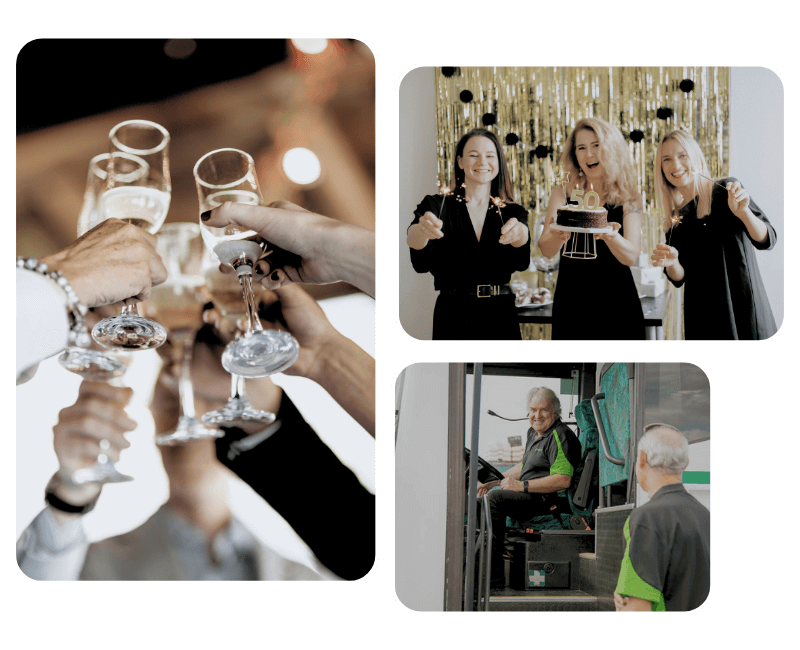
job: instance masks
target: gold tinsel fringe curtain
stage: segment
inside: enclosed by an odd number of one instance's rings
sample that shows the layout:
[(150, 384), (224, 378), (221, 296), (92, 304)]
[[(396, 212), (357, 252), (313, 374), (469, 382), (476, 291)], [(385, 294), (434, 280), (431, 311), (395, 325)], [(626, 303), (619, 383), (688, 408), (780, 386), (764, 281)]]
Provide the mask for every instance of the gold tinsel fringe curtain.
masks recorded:
[[(585, 117), (599, 117), (619, 127), (629, 145), (644, 205), (642, 250), (649, 253), (663, 237), (661, 212), (657, 204), (655, 185), (655, 153), (660, 137), (679, 127), (691, 134), (704, 152), (711, 174), (716, 177), (728, 176), (728, 103), (729, 69), (704, 67), (532, 68), (452, 68), (436, 68), (436, 91), (438, 181), (447, 186), (454, 177), (455, 147), (461, 136), (473, 128), (484, 127), (494, 131), (505, 148), (516, 201), (530, 211), (529, 224), (532, 233), (537, 220), (545, 213), (550, 193), (560, 173), (559, 161), (565, 141), (577, 121)], [(677, 336), (679, 301), (673, 295), (671, 315), (665, 329)]]

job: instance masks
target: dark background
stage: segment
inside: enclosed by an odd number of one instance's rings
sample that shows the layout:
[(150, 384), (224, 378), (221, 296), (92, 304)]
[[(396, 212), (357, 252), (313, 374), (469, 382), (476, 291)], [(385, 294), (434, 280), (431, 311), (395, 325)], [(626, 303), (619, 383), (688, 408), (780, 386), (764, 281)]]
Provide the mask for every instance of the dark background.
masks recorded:
[[(137, 40), (43, 40), (31, 41), (23, 47), (17, 58), (17, 135), (115, 109), (161, 100), (200, 87), (248, 75), (283, 60), (287, 57), (287, 40), (236, 40), (233, 48), (231, 40), (169, 40), (165, 39)], [(153, 69), (160, 69), (162, 74), (152, 75)]]

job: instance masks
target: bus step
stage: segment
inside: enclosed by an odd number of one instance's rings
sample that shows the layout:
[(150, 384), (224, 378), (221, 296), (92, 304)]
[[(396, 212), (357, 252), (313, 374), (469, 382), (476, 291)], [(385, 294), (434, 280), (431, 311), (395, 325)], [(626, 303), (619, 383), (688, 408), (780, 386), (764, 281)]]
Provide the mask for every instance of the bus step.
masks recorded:
[(503, 590), (492, 590), (489, 599), (489, 611), (598, 611), (598, 598), (582, 591), (576, 590), (545, 590), (533, 592), (526, 590), (501, 589)]

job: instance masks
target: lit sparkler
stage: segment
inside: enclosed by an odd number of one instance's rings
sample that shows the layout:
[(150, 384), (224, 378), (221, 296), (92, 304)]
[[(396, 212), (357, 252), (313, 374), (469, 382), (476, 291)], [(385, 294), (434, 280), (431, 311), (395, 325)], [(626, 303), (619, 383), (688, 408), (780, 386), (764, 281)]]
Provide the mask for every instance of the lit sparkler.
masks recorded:
[(501, 219), (501, 225), (504, 225), (504, 221), (502, 215), (501, 208), (503, 208), (507, 205), (501, 198), (497, 197), (490, 197), (492, 202), (496, 207)]
[(437, 180), (437, 185), (439, 188), (439, 193), (443, 196), (442, 201), (439, 212), (438, 218), (441, 220), (442, 213), (447, 196), (453, 192), (448, 186), (443, 186), (439, 180)]
[(670, 246), (671, 235), (674, 228), (682, 222), (683, 217), (680, 213), (673, 209), (672, 214), (670, 218), (670, 226), (669, 235), (667, 241), (667, 245)]

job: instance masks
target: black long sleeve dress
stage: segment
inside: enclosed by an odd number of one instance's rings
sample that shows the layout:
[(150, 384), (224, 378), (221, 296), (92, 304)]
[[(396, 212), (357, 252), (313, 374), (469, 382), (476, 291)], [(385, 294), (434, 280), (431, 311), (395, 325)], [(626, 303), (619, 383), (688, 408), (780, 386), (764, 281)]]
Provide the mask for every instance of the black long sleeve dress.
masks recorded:
[[(633, 340), (645, 338), (644, 318), (635, 283), (630, 268), (617, 260), (604, 241), (598, 239), (595, 243), (597, 257), (593, 259), (577, 259), (561, 256), (556, 287), (554, 294), (552, 340)], [(606, 206), (608, 221), (623, 224), (623, 206)], [(619, 229), (619, 234), (623, 235), (624, 226)]]
[[(715, 185), (712, 194), (711, 213), (701, 220), (697, 216), (697, 198), (679, 210), (681, 221), (667, 232), (665, 241), (678, 250), (678, 260), (685, 271), (684, 279), (678, 282), (666, 276), (677, 288), (686, 283), (684, 294), (684, 330), (686, 339), (766, 339), (773, 335), (777, 329), (757, 263), (755, 249), (768, 250), (774, 247), (777, 239), (775, 230), (759, 207), (751, 198), (749, 206), (754, 215), (766, 224), (768, 235), (764, 242), (755, 242), (749, 235), (742, 221), (732, 213), (727, 204), (727, 190)], [(718, 181), (723, 186), (730, 182), (736, 182), (736, 178), (725, 178)]]
[(431, 273), (434, 278), (434, 288), (440, 292), (434, 309), (433, 340), (520, 340), (520, 334), (514, 295), (509, 291), (501, 295), (483, 298), (475, 296), (477, 285), (507, 286), (513, 272), (527, 269), (530, 262), (530, 236), (526, 244), (517, 248), (499, 243), (501, 227), (512, 217), (527, 226), (527, 210), (512, 202), (499, 209), (493, 204), (489, 206), (479, 242), (465, 203), (453, 195), (425, 197), (415, 210), (414, 226), (427, 211), (439, 216), (444, 223), (442, 229), (444, 236), (440, 239), (430, 240), (422, 250), (410, 249), (411, 261), (414, 269), (419, 273)]

